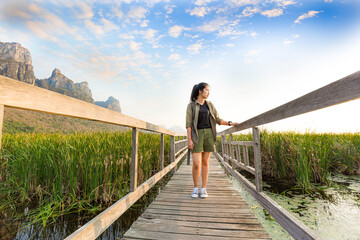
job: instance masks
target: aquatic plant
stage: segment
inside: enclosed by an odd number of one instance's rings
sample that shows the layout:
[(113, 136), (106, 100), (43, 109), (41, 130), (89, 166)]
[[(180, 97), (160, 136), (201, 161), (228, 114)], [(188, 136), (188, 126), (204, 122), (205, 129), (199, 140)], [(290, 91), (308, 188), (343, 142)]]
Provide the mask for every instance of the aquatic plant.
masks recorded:
[[(262, 162), (262, 172), (264, 177), (272, 177), (283, 180), (292, 181), (304, 190), (312, 188), (311, 183), (320, 183), (325, 184), (329, 183), (329, 177), (332, 173), (355, 174), (359, 174), (360, 160), (360, 133), (343, 133), (339, 134), (331, 133), (320, 133), (272, 132), (262, 129), (260, 135)], [(240, 134), (233, 135), (234, 141), (252, 141), (252, 133)], [(217, 150), (221, 153), (221, 139), (218, 138)]]

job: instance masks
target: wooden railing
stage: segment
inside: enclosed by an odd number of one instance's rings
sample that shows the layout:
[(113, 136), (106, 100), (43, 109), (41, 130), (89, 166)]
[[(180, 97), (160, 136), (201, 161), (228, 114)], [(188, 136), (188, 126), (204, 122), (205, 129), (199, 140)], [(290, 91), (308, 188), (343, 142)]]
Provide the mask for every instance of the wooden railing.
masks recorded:
[[(222, 156), (216, 152), (215, 154), (222, 163), (227, 171), (231, 173), (252, 195), (274, 218), (290, 235), (296, 239), (320, 239), (320, 237), (309, 228), (285, 210), (269, 197), (262, 192), (261, 160), (260, 149), (260, 135), (257, 127), (261, 125), (317, 110), (360, 98), (360, 70), (350, 75), (321, 88), (276, 108), (245, 121), (218, 134), (222, 139)], [(233, 141), (232, 133), (238, 132), (249, 128), (253, 128), (253, 142), (247, 142)], [(237, 171), (235, 170), (235, 166), (245, 170), (255, 175), (256, 183), (256, 187)], [(254, 147), (254, 166), (250, 166), (247, 158), (248, 154), (247, 147)], [(230, 141), (226, 141), (226, 135), (230, 135)], [(240, 146), (242, 146), (242, 155), (240, 152)]]
[[(174, 172), (178, 163), (186, 154), (187, 140), (179, 139), (186, 137), (184, 134), (178, 134), (161, 127), (155, 125), (132, 117), (79, 100), (60, 94), (15, 80), (6, 77), (0, 76), (0, 148), (1, 146), (1, 141), (4, 111), (4, 107), (10, 107), (54, 114), (73, 117), (130, 127), (132, 128), (132, 152), (131, 169), (130, 192), (107, 209), (65, 239), (95, 239), (103, 232), (154, 185), (166, 175), (170, 171)], [(138, 166), (138, 133), (139, 129), (155, 132), (161, 134), (160, 153), (160, 171), (139, 186), (137, 186)], [(164, 168), (164, 134), (170, 135), (170, 164)], [(179, 141), (174, 141), (176, 136)]]

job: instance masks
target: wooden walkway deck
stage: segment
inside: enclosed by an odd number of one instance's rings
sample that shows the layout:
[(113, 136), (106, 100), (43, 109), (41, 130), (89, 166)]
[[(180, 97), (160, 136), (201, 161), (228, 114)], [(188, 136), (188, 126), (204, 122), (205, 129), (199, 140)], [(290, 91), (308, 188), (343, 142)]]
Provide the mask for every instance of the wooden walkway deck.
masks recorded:
[[(155, 200), (137, 220), (125, 234), (123, 239), (204, 239), (208, 240), (215, 239), (271, 239), (251, 210), (249, 206), (235, 189), (216, 158), (212, 155), (210, 159), (210, 170), (207, 190), (209, 197), (205, 199), (197, 198), (193, 199), (190, 195), (193, 188), (193, 183), (191, 170), (192, 165), (187, 166), (186, 159), (181, 166)], [(201, 185), (201, 176), (200, 178), (200, 187)]]

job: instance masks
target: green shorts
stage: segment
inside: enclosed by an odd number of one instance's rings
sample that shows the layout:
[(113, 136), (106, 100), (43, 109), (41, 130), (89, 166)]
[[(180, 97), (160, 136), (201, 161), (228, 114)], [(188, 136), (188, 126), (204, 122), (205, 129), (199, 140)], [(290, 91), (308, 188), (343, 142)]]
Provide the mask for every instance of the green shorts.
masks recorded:
[(211, 128), (207, 128), (205, 129), (198, 129), (198, 134), (199, 140), (197, 144), (195, 143), (194, 142), (194, 147), (192, 151), (193, 153), (206, 152), (214, 152), (215, 146), (214, 136)]

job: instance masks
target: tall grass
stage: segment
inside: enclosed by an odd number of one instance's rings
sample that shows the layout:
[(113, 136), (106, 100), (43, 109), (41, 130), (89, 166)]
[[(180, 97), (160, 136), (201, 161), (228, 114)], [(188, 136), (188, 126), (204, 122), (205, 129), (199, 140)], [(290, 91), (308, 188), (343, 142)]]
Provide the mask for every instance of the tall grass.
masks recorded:
[[(312, 183), (320, 183), (324, 184), (328, 183), (328, 176), (333, 173), (352, 174), (360, 174), (360, 133), (345, 133), (341, 134), (329, 133), (310, 133), (282, 132), (270, 132), (263, 129), (260, 134), (262, 162), (262, 172), (265, 177), (274, 177), (281, 180), (285, 180), (294, 182), (300, 187), (304, 189), (310, 189)], [(250, 132), (249, 134), (233, 135), (234, 141), (252, 141), (252, 136)], [(220, 140), (218, 138), (218, 149), (221, 149)]]
[[(111, 133), (101, 132), (65, 134), (57, 133), (53, 134), (37, 133), (4, 134), (2, 140), (0, 181), (0, 206), (15, 209), (19, 206), (27, 206), (31, 205), (33, 209), (37, 209), (33, 217), (34, 221), (42, 221), (45, 225), (49, 218), (74, 211), (95, 211), (107, 207), (128, 193), (130, 184), (130, 175), (132, 135), (132, 131), (124, 131)], [(143, 132), (139, 132), (139, 161), (138, 184), (140, 184), (159, 171), (160, 135)], [(168, 135), (165, 139), (165, 163), (169, 164), (169, 138)]]

